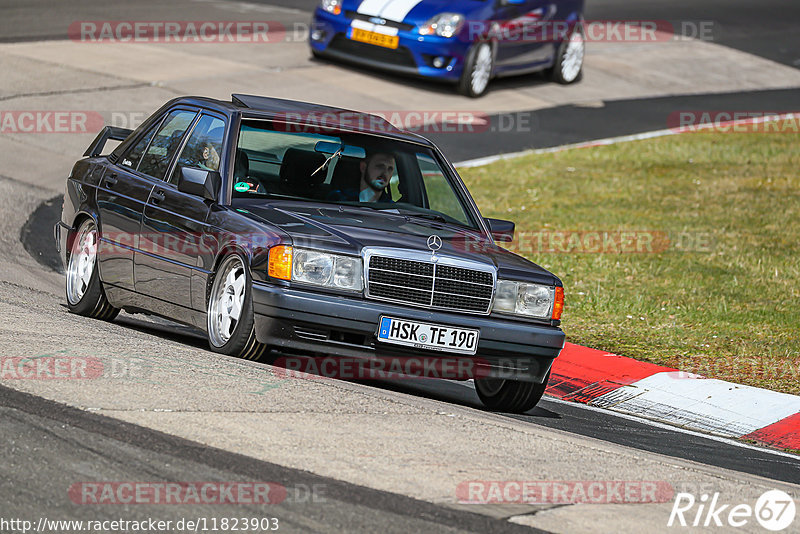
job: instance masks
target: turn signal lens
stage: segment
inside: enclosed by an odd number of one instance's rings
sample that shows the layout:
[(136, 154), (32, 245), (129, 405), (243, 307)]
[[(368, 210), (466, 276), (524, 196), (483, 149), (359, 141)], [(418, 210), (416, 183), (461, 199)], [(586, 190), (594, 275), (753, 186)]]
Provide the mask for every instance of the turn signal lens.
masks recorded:
[(552, 319), (555, 320), (560, 320), (563, 312), (564, 304), (564, 291), (563, 287), (555, 287), (555, 299), (553, 308)]
[(326, 11), (335, 15), (341, 14), (342, 10), (341, 0), (321, 0), (321, 7)]
[(293, 250), (291, 246), (280, 245), (271, 248), (269, 252), (268, 271), (270, 277), (291, 281)]

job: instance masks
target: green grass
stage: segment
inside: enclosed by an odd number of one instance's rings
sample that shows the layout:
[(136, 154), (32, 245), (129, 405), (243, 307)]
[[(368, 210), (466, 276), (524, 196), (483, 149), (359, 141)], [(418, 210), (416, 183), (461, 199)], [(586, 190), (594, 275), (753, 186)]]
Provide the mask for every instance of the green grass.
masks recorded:
[[(800, 394), (800, 134), (756, 134), (694, 133), (637, 142), (523, 157), (461, 172), (484, 215), (516, 221), (519, 240), (509, 246), (558, 275), (564, 282), (567, 302), (562, 324), (569, 341), (615, 353), (708, 376), (791, 393)], [(541, 231), (607, 232), (618, 241), (621, 232), (636, 231), (642, 249), (651, 252), (619, 253), (611, 246), (597, 248), (593, 243), (538, 241)]]

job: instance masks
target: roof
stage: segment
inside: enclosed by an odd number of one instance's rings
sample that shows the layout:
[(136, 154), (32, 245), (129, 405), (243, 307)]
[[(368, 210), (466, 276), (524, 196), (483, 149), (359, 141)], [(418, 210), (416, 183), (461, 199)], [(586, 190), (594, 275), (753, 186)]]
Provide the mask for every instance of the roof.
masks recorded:
[(357, 111), (305, 102), (292, 100), (241, 94), (232, 94), (232, 104), (238, 107), (279, 117), (292, 122), (352, 131), (386, 135), (416, 142), (423, 142), (429, 145), (430, 141), (419, 135), (399, 129), (381, 116)]

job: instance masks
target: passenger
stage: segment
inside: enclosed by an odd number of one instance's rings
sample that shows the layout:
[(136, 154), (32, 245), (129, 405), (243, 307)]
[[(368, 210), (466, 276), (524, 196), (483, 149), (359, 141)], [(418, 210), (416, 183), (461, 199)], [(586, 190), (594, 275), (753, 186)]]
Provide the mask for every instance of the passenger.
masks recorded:
[(331, 200), (344, 200), (366, 202), (392, 202), (391, 196), (387, 189), (396, 167), (395, 158), (391, 153), (378, 152), (369, 155), (360, 164), (360, 178), (359, 189), (342, 189), (331, 192), (328, 197)]

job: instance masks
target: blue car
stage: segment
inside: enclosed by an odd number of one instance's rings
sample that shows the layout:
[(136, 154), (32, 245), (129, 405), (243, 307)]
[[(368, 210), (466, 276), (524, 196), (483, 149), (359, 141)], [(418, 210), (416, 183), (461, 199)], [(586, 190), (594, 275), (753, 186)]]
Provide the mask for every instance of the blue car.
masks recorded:
[(479, 97), (486, 93), (490, 80), (495, 77), (547, 70), (554, 81), (565, 84), (576, 82), (581, 79), (585, 47), (583, 24), (584, 0), (322, 0), (315, 11), (310, 36), (310, 45), (314, 56), (350, 62), (381, 69), (455, 83), (461, 93), (471, 97)]

